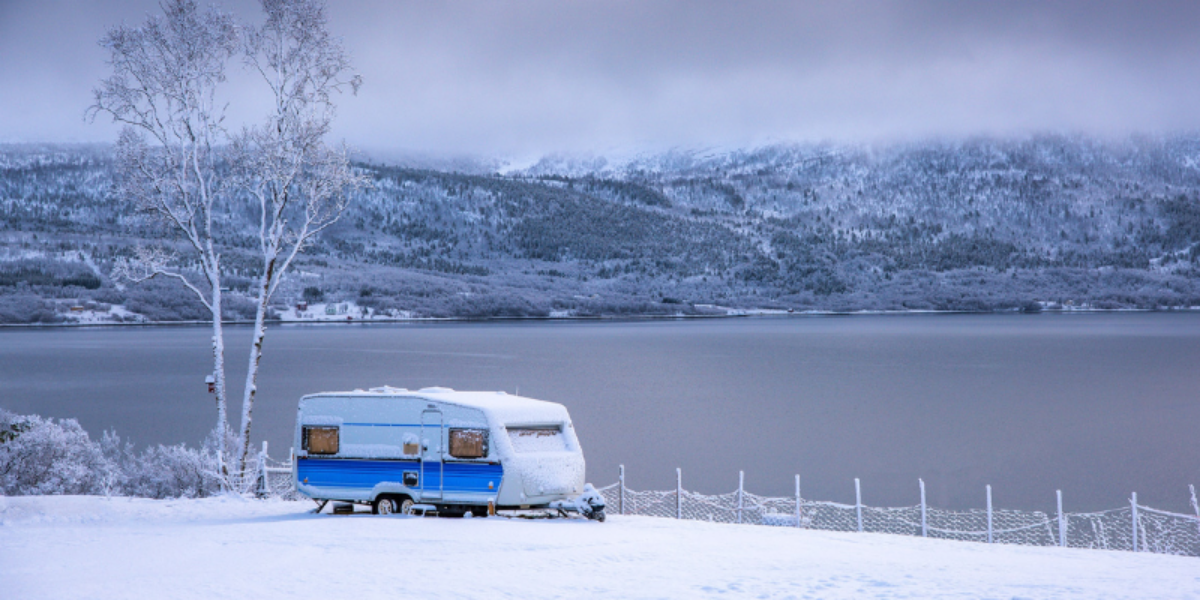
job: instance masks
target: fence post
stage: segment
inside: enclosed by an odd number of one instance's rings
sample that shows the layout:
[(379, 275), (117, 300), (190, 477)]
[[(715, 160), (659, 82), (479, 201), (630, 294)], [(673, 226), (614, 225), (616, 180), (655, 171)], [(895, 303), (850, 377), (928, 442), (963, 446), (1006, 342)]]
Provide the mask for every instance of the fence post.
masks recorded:
[(682, 519), (682, 491), (681, 468), (677, 468), (677, 502), (676, 519)]
[(992, 492), (990, 484), (986, 485), (987, 507), (987, 543), (993, 543), (993, 515)]
[(1134, 491), (1131, 498), (1132, 524), (1132, 552), (1138, 552), (1138, 514), (1137, 495)]
[(856, 498), (856, 512), (858, 533), (863, 531), (862, 513), (861, 490), (859, 478), (855, 478)]
[(266, 462), (268, 451), (268, 442), (264, 440), (262, 446), (262, 450), (259, 455), (258, 476), (256, 495), (259, 498), (265, 498), (268, 494), (267, 467)]
[(1057, 489), (1057, 515), (1059, 535), (1059, 547), (1066, 547), (1066, 525), (1065, 516), (1063, 512), (1062, 497), (1062, 491)]
[(619, 497), (618, 514), (623, 515), (625, 514), (624, 508), (625, 500), (625, 468), (623, 464), (619, 466)]
[(1197, 517), (1197, 522), (1198, 532), (1200, 532), (1200, 502), (1198, 502), (1196, 493), (1194, 485), (1189, 484), (1189, 488), (1191, 493), (1191, 503)]
[(739, 471), (738, 503), (737, 508), (737, 523), (741, 524), (743, 521), (743, 508), (744, 486), (744, 471)]
[[(796, 528), (801, 527), (801, 516), (802, 518), (801, 508), (800, 475), (796, 474), (795, 479), (796, 508), (795, 510)], [(1194, 488), (1193, 491), (1193, 504), (1195, 504), (1195, 499)], [(1200, 519), (1200, 509), (1198, 509), (1198, 519)]]
[(924, 484), (923, 479), (919, 479), (921, 502), (920, 506), (921, 508), (921, 533), (922, 537), (927, 537), (927, 517), (925, 484)]

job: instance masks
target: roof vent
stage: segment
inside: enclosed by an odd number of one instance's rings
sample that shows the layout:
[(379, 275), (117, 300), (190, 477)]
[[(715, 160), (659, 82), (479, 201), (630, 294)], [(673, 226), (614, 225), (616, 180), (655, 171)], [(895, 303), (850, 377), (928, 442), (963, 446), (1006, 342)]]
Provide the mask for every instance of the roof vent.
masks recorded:
[(450, 388), (438, 387), (429, 387), (418, 390), (419, 393), (429, 393), (429, 394), (454, 392), (454, 390)]
[(398, 393), (406, 392), (409, 391), (405, 388), (398, 388), (385, 385), (381, 387), (370, 388), (370, 392), (383, 394)]

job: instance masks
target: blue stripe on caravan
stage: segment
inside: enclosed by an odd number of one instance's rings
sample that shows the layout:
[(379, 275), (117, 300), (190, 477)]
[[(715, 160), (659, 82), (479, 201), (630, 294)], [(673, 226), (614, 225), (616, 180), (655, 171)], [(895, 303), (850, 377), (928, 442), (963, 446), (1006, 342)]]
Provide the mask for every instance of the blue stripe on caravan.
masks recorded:
[[(413, 460), (373, 460), (301, 458), (297, 460), (297, 478), (308, 485), (321, 487), (369, 489), (382, 482), (402, 482), (404, 471), (420, 471), (420, 462)], [(445, 462), (444, 466), (445, 482), (444, 492), (453, 493), (476, 492), (497, 492), (503, 473), (503, 467), (499, 464), (454, 462)], [(424, 488), (435, 491), (440, 485), (441, 473), (437, 463), (428, 463), (425, 469)], [(493, 484), (494, 488), (488, 489), (489, 483)]]
[[(421, 424), (403, 424), (381, 423), (343, 423), (344, 426), (378, 427), (421, 427)], [(426, 424), (425, 427), (432, 427), (434, 424)]]

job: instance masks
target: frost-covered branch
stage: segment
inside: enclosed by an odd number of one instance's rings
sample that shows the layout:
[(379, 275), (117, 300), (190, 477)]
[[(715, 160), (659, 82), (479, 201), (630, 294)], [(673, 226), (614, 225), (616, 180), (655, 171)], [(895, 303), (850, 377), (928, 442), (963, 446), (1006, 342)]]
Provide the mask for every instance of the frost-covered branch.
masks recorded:
[(175, 255), (160, 248), (151, 248), (140, 246), (134, 249), (135, 256), (131, 259), (117, 260), (110, 276), (115, 280), (124, 280), (133, 283), (140, 283), (159, 276), (176, 280), (194, 293), (202, 304), (211, 311), (212, 307), (208, 295), (181, 273), (168, 266), (175, 260)]

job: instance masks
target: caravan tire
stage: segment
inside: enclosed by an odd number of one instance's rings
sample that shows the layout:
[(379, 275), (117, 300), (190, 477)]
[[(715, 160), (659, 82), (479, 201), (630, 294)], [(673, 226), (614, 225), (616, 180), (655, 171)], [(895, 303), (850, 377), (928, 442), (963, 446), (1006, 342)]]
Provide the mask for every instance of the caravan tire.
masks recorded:
[(381, 515), (390, 515), (396, 513), (398, 507), (395, 498), (388, 496), (380, 496), (373, 502), (373, 513)]
[(407, 497), (403, 497), (399, 502), (399, 513), (405, 515), (411, 514), (412, 507), (415, 503), (412, 499)]

